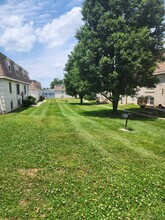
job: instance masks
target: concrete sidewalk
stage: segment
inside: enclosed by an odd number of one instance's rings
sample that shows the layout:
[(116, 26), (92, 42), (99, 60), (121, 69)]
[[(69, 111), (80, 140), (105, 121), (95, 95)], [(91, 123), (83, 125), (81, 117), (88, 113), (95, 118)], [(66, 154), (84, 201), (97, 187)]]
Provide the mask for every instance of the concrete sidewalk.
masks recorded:
[(39, 106), (45, 102), (46, 102), (46, 99), (42, 100), (44, 101), (39, 102), (35, 105), (32, 106), (37, 107)]
[(138, 115), (140, 116), (149, 117), (147, 118), (152, 118), (156, 119), (165, 120), (165, 118), (154, 116), (148, 114), (136, 112), (129, 110), (122, 110), (125, 112)]

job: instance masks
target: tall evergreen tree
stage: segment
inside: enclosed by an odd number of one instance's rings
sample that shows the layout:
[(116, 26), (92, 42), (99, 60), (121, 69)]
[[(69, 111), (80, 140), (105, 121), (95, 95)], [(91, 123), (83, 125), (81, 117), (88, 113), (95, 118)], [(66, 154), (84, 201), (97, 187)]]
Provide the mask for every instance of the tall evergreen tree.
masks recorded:
[(164, 30), (164, 18), (165, 12), (163, 0), (99, 0), (85, 0), (82, 11), (83, 17), (85, 24), (77, 34), (77, 38), (84, 48), (77, 64), (79, 66), (81, 78), (88, 81), (91, 86), (92, 91), (99, 92), (109, 91), (111, 95), (109, 98), (113, 104), (113, 110), (115, 114), (117, 111), (118, 103), (120, 95), (133, 95), (138, 87), (144, 87), (142, 86), (153, 87), (159, 81), (152, 75), (158, 63), (163, 60), (164, 46), (163, 48)]

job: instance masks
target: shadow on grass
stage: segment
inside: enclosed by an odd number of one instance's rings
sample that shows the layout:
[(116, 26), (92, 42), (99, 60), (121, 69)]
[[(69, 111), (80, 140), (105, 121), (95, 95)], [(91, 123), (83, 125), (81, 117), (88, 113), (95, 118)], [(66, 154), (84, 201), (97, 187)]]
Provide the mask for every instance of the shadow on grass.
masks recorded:
[(114, 114), (113, 113), (111, 109), (102, 109), (102, 110), (86, 111), (82, 112), (81, 114), (84, 116), (94, 117), (107, 118), (113, 118), (118, 119), (116, 118), (121, 118), (122, 111), (119, 110), (117, 114), (116, 115)]
[(28, 109), (33, 108), (31, 107), (21, 107), (19, 108), (18, 108), (8, 113), (8, 114), (19, 113), (20, 113)]
[[(113, 114), (112, 109), (105, 110), (103, 109), (104, 110), (90, 111), (85, 111), (80, 113), (81, 115), (89, 117), (95, 117), (104, 118), (119, 119), (126, 119), (124, 118), (123, 118), (122, 113), (123, 115), (123, 111), (122, 110), (118, 110), (117, 114)], [(158, 118), (152, 118), (145, 116), (138, 115), (131, 113), (129, 117), (130, 120), (134, 120), (149, 121), (155, 120)]]
[(87, 103), (89, 102), (85, 103), (81, 103), (83, 104), (76, 102), (78, 103), (67, 103), (72, 106), (77, 105), (84, 106), (91, 105), (89, 106), (94, 105), (100, 105), (95, 102), (91, 102)]

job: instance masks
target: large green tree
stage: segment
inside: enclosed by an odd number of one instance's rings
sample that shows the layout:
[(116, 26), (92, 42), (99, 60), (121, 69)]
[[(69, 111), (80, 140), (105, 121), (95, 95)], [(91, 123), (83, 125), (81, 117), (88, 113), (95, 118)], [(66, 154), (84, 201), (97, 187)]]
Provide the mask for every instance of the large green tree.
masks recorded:
[(84, 48), (77, 64), (79, 66), (81, 78), (88, 81), (91, 86), (92, 91), (97, 92), (103, 92), (108, 91), (110, 95), (109, 99), (112, 101), (114, 114), (117, 112), (118, 103), (120, 95), (133, 95), (138, 87), (144, 87), (142, 86), (153, 87), (159, 81), (152, 75), (158, 63), (162, 61), (164, 50), (163, 46), (164, 30), (164, 26), (163, 22), (165, 12), (163, 0), (85, 0), (82, 11), (84, 25), (77, 34), (77, 38)]
[(72, 95), (70, 96), (75, 96), (80, 98), (80, 102), (81, 104), (83, 103), (83, 99), (85, 95), (89, 94), (89, 87), (87, 82), (85, 81), (87, 80), (82, 80), (81, 77), (80, 71), (81, 71), (78, 64), (78, 60), (79, 60), (82, 54), (81, 51), (81, 46), (79, 43), (74, 49), (74, 51), (68, 56), (68, 60), (65, 66), (65, 70), (66, 72), (64, 76), (64, 81), (66, 89), (67, 94)]

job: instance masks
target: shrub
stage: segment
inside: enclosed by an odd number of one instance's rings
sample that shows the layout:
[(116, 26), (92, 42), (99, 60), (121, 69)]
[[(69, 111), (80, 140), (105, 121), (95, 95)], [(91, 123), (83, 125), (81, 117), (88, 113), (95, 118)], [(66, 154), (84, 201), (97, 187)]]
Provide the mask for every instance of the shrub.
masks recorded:
[(137, 103), (140, 107), (141, 108), (145, 108), (145, 107), (147, 103), (147, 97), (143, 96), (141, 96), (137, 98)]
[(36, 98), (32, 96), (27, 96), (29, 97), (25, 97), (27, 98), (23, 100), (23, 105), (24, 107), (28, 107), (35, 104)]
[(46, 98), (44, 96), (40, 96), (39, 101), (42, 101)]

